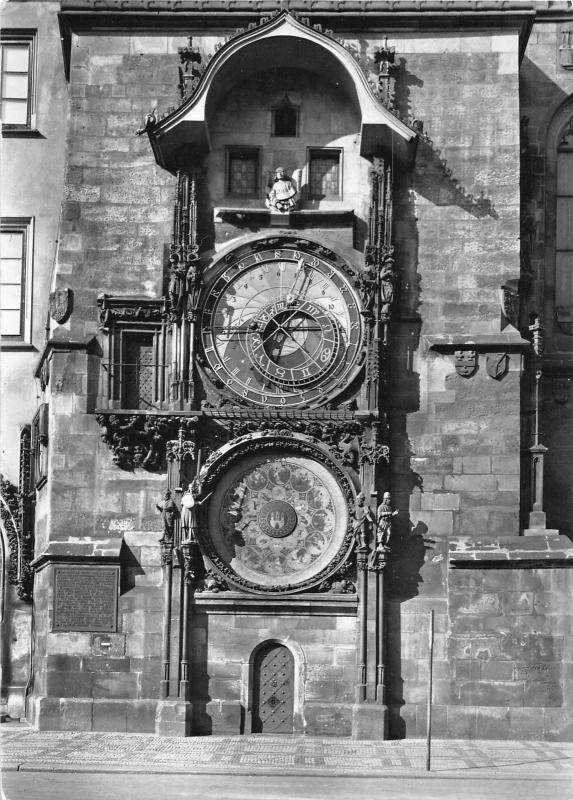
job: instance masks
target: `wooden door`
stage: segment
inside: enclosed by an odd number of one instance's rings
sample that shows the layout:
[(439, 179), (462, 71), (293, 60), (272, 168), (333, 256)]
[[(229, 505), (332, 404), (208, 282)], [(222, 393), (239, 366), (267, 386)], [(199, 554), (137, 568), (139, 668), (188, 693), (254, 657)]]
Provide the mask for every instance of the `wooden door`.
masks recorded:
[(280, 734), (293, 732), (294, 698), (294, 658), (286, 646), (272, 644), (262, 649), (257, 655), (254, 665), (253, 688), (253, 715), (252, 732), (257, 733), (267, 733)]

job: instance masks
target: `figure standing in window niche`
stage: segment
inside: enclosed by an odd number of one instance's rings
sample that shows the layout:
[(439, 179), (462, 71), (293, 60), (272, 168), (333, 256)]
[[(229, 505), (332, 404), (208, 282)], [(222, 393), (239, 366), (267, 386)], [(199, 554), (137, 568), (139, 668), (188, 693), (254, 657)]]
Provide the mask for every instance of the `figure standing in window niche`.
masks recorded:
[(267, 208), (283, 213), (289, 212), (295, 208), (297, 204), (297, 199), (298, 189), (295, 181), (291, 178), (283, 167), (277, 167), (274, 172), (274, 177), (265, 202)]
[(198, 542), (198, 515), (199, 509), (204, 502), (210, 497), (212, 493), (200, 500), (201, 488), (199, 481), (196, 478), (188, 487), (181, 500), (181, 526), (184, 540), (194, 542)]

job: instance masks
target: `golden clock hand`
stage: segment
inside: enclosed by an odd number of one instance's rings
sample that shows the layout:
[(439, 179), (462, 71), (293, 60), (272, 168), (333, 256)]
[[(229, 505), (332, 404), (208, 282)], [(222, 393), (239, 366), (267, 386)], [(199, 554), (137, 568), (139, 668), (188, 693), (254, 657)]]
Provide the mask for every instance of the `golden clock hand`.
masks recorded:
[[(299, 299), (306, 280), (304, 257), (298, 261), (298, 265), (294, 275), (291, 290), (286, 296), (287, 303), (293, 303), (294, 301)], [(304, 276), (299, 290), (296, 288), (297, 282), (301, 274)]]

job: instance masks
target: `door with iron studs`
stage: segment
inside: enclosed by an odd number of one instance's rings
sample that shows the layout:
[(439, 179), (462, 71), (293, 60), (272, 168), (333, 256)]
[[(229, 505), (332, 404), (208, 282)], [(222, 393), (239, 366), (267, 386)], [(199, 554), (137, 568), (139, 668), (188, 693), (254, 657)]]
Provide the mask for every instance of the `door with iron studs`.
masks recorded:
[(253, 692), (253, 712), (252, 733), (258, 733), (288, 734), (293, 732), (294, 696), (294, 658), (286, 646), (273, 644), (264, 648), (258, 653), (254, 663)]

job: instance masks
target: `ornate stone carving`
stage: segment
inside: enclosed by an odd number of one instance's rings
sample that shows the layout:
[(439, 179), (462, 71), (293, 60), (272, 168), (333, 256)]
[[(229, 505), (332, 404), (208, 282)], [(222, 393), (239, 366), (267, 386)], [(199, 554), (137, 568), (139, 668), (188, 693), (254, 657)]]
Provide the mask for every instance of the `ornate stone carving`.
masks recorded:
[(360, 552), (368, 552), (372, 536), (372, 532), (376, 525), (376, 522), (370, 508), (366, 502), (364, 494), (362, 492), (357, 495), (354, 513), (353, 532), (356, 548)]
[(343, 594), (352, 594), (356, 593), (356, 569), (354, 564), (349, 560), (332, 576), (317, 587), (316, 591), (320, 593)]
[(71, 314), (73, 306), (73, 291), (69, 288), (61, 288), (49, 293), (49, 311), (51, 318), (59, 324), (64, 323)]
[(161, 560), (162, 566), (172, 566), (173, 560), (173, 540), (164, 537), (160, 539), (160, 548)]
[(375, 443), (368, 443), (366, 444), (362, 444), (360, 450), (360, 464), (368, 463), (373, 465), (377, 465), (383, 462), (389, 463), (390, 459), (390, 449), (387, 445)]
[(265, 202), (266, 207), (280, 213), (287, 213), (295, 209), (298, 203), (298, 182), (294, 180), (294, 177), (290, 177), (284, 167), (279, 166), (274, 170), (273, 177), (268, 188), (268, 193)]
[(166, 456), (166, 442), (176, 437), (181, 426), (186, 430), (191, 418), (181, 418), (173, 416), (162, 416), (141, 414), (133, 415), (117, 415), (111, 414), (96, 414), (96, 418), (101, 428), (101, 438), (112, 450), (114, 463), (120, 468), (130, 470), (141, 468), (149, 470), (161, 470), (165, 468)]
[(532, 338), (533, 347), (535, 355), (539, 358), (543, 358), (544, 348), (544, 328), (542, 324), (540, 316), (532, 313), (529, 328)]
[(8, 578), (9, 583), (17, 587), (17, 593), (20, 599), (27, 600), (31, 599), (33, 587), (33, 572), (30, 566), (33, 555), (33, 531), (27, 529), (25, 507), (26, 495), (11, 483), (0, 476), (0, 514), (7, 537), (9, 549)]
[(384, 492), (382, 501), (379, 505), (377, 510), (376, 527), (376, 543), (377, 547), (387, 547), (390, 543), (392, 518), (398, 515), (398, 511), (392, 508), (391, 501), (391, 496), (389, 492)]
[(208, 569), (203, 579), (198, 582), (196, 590), (198, 592), (208, 591), (217, 593), (229, 591), (229, 585), (214, 569)]
[(197, 238), (197, 190), (196, 179), (178, 171), (176, 198), (174, 209), (172, 239), (170, 248), (168, 293), (170, 316), (172, 322), (185, 318), (195, 320), (197, 305), (202, 284), (202, 271), (199, 262), (199, 248)]
[(572, 378), (560, 377), (552, 379), (553, 398), (555, 402), (560, 405), (563, 405), (569, 402), (571, 398), (571, 388)]
[(394, 295), (396, 276), (394, 269), (394, 265), (393, 248), (385, 248), (381, 254), (381, 261), (379, 285), (380, 297), (380, 309), (379, 313), (381, 321), (387, 321), (390, 319)]
[(387, 38), (385, 37), (383, 46), (377, 50), (374, 55), (374, 60), (378, 68), (377, 91), (379, 98), (383, 105), (389, 109), (393, 109), (393, 96), (391, 88), (391, 79), (394, 73), (395, 51), (395, 47), (389, 47)]
[(136, 131), (134, 135), (140, 136), (149, 131), (154, 127), (157, 121), (157, 109), (156, 107), (147, 113), (145, 117), (143, 126)]
[(199, 480), (195, 478), (188, 486), (186, 491), (181, 498), (181, 524), (183, 539), (196, 544), (198, 540), (199, 522), (199, 511), (201, 507), (211, 496), (212, 492), (201, 498), (202, 490)]
[(194, 556), (195, 552), (196, 544), (190, 540), (181, 542), (181, 553), (183, 561), (183, 575), (184, 583), (189, 586), (193, 586), (194, 581), (196, 577), (195, 560)]
[(185, 100), (189, 96), (194, 93), (198, 86), (206, 66), (203, 62), (202, 54), (198, 49), (193, 47), (193, 39), (190, 35), (187, 46), (178, 48), (178, 52), (181, 65), (178, 70), (179, 76), (179, 82), (178, 87), (180, 94), (181, 100)]
[(454, 351), (454, 361), (456, 373), (462, 377), (467, 378), (471, 377), (475, 372), (477, 368), (477, 351), (472, 349), (460, 349)]
[(114, 297), (104, 293), (98, 296), (97, 303), (99, 310), (98, 315), (100, 329), (107, 332), (112, 324), (124, 322), (137, 322), (154, 323), (161, 322), (164, 316), (163, 299)]
[(507, 353), (488, 353), (486, 356), (486, 373), (492, 378), (496, 380), (501, 380), (507, 372), (509, 359)]
[(501, 287), (500, 294), (501, 310), (508, 323), (517, 328), (519, 324), (519, 295), (517, 287), (514, 283), (506, 283)]
[(162, 505), (156, 504), (156, 508), (161, 512), (163, 527), (163, 540), (173, 543), (174, 535), (175, 522), (179, 514), (177, 507), (172, 498), (171, 490), (165, 490), (163, 497), (163, 501)]

